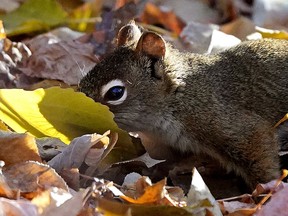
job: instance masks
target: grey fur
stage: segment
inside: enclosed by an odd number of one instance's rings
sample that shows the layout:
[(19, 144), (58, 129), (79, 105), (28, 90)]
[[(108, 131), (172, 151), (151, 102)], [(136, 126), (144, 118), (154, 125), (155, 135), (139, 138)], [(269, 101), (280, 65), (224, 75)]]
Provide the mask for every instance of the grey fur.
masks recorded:
[[(260, 182), (265, 182), (279, 176), (278, 146), (277, 131), (272, 127), (288, 112), (288, 41), (280, 40), (260, 40), (251, 42), (245, 42), (219, 54), (209, 56), (186, 53), (181, 53), (166, 44), (166, 53), (163, 59), (152, 60), (147, 54), (137, 52), (134, 46), (121, 46), (101, 62), (94, 67), (80, 83), (80, 90), (96, 101), (108, 105), (115, 116), (115, 120), (119, 127), (127, 131), (138, 132), (147, 151), (156, 158), (171, 157), (171, 147), (184, 152), (204, 153), (215, 158), (229, 170), (233, 170), (245, 180), (251, 187)], [(127, 98), (122, 104), (115, 106), (107, 104), (101, 97), (99, 92), (101, 87), (113, 79), (120, 79), (125, 83), (128, 94)]]

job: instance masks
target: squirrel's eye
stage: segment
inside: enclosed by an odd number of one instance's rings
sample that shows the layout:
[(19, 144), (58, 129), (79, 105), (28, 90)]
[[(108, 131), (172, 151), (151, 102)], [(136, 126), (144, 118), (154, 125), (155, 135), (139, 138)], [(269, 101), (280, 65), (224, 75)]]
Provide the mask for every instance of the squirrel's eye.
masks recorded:
[(127, 96), (127, 92), (125, 87), (122, 81), (120, 80), (113, 80), (109, 82), (106, 85), (102, 86), (101, 90), (101, 94), (104, 100), (108, 103), (113, 105), (117, 105), (122, 103), (126, 98)]
[(108, 100), (108, 101), (111, 100), (113, 101), (118, 100), (124, 95), (125, 89), (123, 86), (117, 86), (110, 88), (105, 95), (104, 98)]

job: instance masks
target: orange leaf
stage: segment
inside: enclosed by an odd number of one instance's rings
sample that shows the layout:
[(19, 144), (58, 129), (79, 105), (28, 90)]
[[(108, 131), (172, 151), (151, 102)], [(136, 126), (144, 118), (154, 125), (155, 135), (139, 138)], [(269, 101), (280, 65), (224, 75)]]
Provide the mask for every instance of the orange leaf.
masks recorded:
[(131, 203), (137, 204), (152, 203), (159, 201), (164, 198), (166, 191), (164, 187), (165, 187), (166, 183), (166, 179), (164, 179), (160, 181), (151, 186), (148, 186), (146, 187), (143, 195), (136, 199), (131, 198), (126, 196), (119, 196), (123, 199)]
[(39, 155), (37, 146), (34, 137), (30, 135), (26, 134), (17, 134), (11, 133), (11, 134), (0, 136), (0, 160), (3, 160), (7, 166), (8, 165), (13, 164), (25, 161), (30, 160), (41, 162), (41, 159)]
[(145, 10), (141, 18), (141, 21), (148, 24), (157, 25), (162, 24), (166, 29), (170, 30), (178, 35), (179, 35), (186, 24), (172, 11), (161, 11), (161, 9), (157, 6), (152, 3), (147, 3), (146, 6)]
[(54, 169), (51, 168), (47, 165), (43, 164), (33, 161), (28, 161), (20, 163), (14, 165), (3, 168), (3, 174), (5, 177), (7, 183), (12, 191), (19, 191), (23, 197), (30, 199), (34, 197), (40, 192), (46, 189), (46, 188), (57, 187), (62, 189), (68, 191), (68, 187), (62, 178), (56, 173)]

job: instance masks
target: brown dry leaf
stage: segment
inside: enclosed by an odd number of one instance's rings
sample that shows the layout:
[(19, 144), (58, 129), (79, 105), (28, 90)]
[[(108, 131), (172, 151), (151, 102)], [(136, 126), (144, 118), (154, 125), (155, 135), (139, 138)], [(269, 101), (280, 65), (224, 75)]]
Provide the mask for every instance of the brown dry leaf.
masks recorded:
[(88, 43), (83, 43), (79, 41), (70, 39), (71, 40), (61, 41), (56, 37), (50, 34), (45, 34), (32, 39), (28, 44), (33, 54), (28, 58), (24, 60), (20, 68), (19, 68), (25, 75), (33, 77), (48, 79), (53, 79), (60, 80), (70, 85), (77, 85), (83, 76), (94, 67), (95, 63), (98, 62), (98, 58), (94, 54), (94, 49), (92, 45)]
[(1, 162), (0, 180), (0, 196), (2, 197), (6, 197), (11, 199), (12, 198), (16, 199), (18, 198), (16, 193), (13, 192), (9, 186), (7, 182), (7, 180), (3, 174), (2, 171), (2, 167), (4, 166), (4, 162), (2, 161)]
[(79, 191), (80, 185), (80, 177), (79, 170), (76, 168), (72, 169), (63, 169), (59, 174), (64, 180), (69, 187), (70, 188), (76, 191)]
[(155, 0), (151, 2), (153, 2), (158, 5), (162, 8), (167, 9), (165, 8), (173, 9), (174, 13), (182, 19), (187, 23), (191, 21), (203, 23), (218, 23), (221, 18), (219, 15), (218, 11), (211, 7), (208, 2), (207, 0), (193, 0), (195, 1), (187, 0), (181, 0), (181, 2), (173, 0)]
[(239, 216), (252, 215), (256, 210), (255, 208), (256, 204), (254, 203), (247, 203), (239, 201), (232, 201), (226, 202), (226, 201), (224, 202), (219, 202), (220, 205), (224, 215), (235, 216)]
[(130, 215), (145, 216), (149, 215), (150, 216), (160, 216), (158, 215), (173, 216), (177, 215), (186, 216), (193, 216), (193, 215), (183, 208), (173, 207), (175, 206), (156, 205), (158, 206), (150, 205), (143, 205), (125, 204), (109, 200), (104, 198), (100, 198), (97, 202), (98, 206), (97, 205), (97, 210), (105, 215), (116, 216), (125, 216)]
[[(145, 6), (146, 0), (141, 0), (136, 2), (134, 1), (130, 1), (123, 6), (119, 8), (115, 8), (115, 10), (109, 11), (102, 11), (101, 18), (102, 18), (102, 22), (96, 24), (95, 31), (90, 34), (84, 35), (80, 40), (86, 43), (88, 42), (92, 44), (97, 55), (102, 56), (111, 51), (115, 48), (115, 44), (113, 41), (118, 32), (121, 27), (137, 17), (141, 14)], [(118, 2), (116, 2), (116, 6), (118, 6)], [(123, 3), (119, 3), (119, 5), (121, 4)]]
[(272, 196), (270, 201), (261, 208), (255, 215), (258, 216), (267, 216), (280, 215), (287, 215), (287, 211), (288, 195), (287, 197), (288, 191), (288, 187), (286, 187), (276, 193)]
[(206, 185), (196, 168), (194, 168), (193, 171), (192, 179), (191, 183), (191, 187), (188, 193), (187, 198), (187, 206), (193, 206), (193, 208), (191, 208), (191, 213), (198, 213), (202, 212), (203, 215), (204, 213), (204, 216), (208, 209), (208, 211), (212, 212), (214, 216), (218, 216), (222, 215), (218, 202), (215, 199)]
[(33, 203), (38, 209), (38, 214), (44, 216), (65, 215), (74, 216), (78, 215), (78, 214), (82, 208), (84, 195), (87, 195), (88, 190), (78, 192), (72, 196), (72, 195), (65, 190), (64, 190), (54, 187), (51, 188), (43, 192), (34, 198), (32, 199), (31, 203)]
[(30, 160), (41, 162), (42, 161), (39, 155), (38, 149), (34, 137), (28, 134), (6, 133), (0, 133), (0, 149), (1, 147), (0, 156), (0, 160), (4, 161), (6, 165), (9, 165), (18, 163)]
[(222, 23), (231, 21), (237, 18), (239, 12), (238, 11), (235, 5), (235, 1), (231, 0), (222, 0), (220, 1), (216, 1), (216, 8), (220, 13), (222, 15), (220, 19), (221, 24)]
[(165, 191), (166, 179), (164, 179), (150, 186), (145, 187), (144, 192), (141, 196), (136, 199), (125, 196), (120, 196), (120, 197), (128, 202), (136, 204), (141, 204), (156, 203), (161, 201), (161, 199), (163, 199), (167, 193), (166, 189)]
[(39, 214), (37, 212), (37, 207), (30, 202), (31, 201), (21, 200), (13, 200), (0, 197), (0, 215), (7, 216), (39, 216)]
[(38, 162), (32, 161), (24, 162), (9, 166), (3, 168), (3, 174), (5, 177), (8, 184), (13, 191), (20, 191), (22, 195), (28, 198), (34, 197), (38, 192), (47, 188), (53, 187), (57, 187), (62, 189), (68, 191), (68, 187), (61, 177), (56, 173), (54, 169), (50, 168), (48, 165), (42, 164)]
[[(79, 168), (83, 162), (89, 163), (87, 164), (94, 168), (98, 165), (101, 160), (105, 158), (105, 157), (115, 144), (117, 140), (113, 139), (109, 139), (108, 135), (111, 133), (108, 131), (102, 135), (96, 134), (83, 135), (83, 136), (73, 139), (71, 142), (63, 151), (48, 162), (49, 165), (59, 172), (64, 168), (68, 169), (75, 168)], [(96, 146), (96, 149), (91, 147)]]
[(235, 36), (226, 34), (218, 30), (220, 26), (214, 25), (210, 25), (194, 22), (189, 22), (188, 24), (183, 30), (180, 36), (187, 45), (188, 45), (186, 50), (193, 52), (204, 54), (205, 53), (215, 53), (220, 52), (226, 49), (228, 49), (240, 43), (241, 41), (237, 38)]
[(171, 10), (167, 11), (168, 10), (163, 10), (154, 4), (149, 2), (146, 5), (146, 6), (145, 10), (140, 19), (141, 21), (142, 22), (153, 25), (161, 25), (165, 27), (167, 29), (173, 32), (177, 35), (179, 35), (182, 31), (186, 24)]
[(256, 0), (254, 1), (252, 21), (258, 26), (265, 27), (263, 28), (280, 29), (284, 29), (288, 30), (288, 1), (284, 0)]
[(259, 184), (257, 185), (255, 190), (253, 191), (252, 196), (254, 196), (255, 197), (261, 195), (259, 194), (269, 193), (270, 191), (274, 191), (276, 192), (283, 189), (284, 187), (288, 187), (288, 183), (280, 182), (280, 183), (276, 188), (275, 186), (278, 182), (279, 184), (279, 180), (273, 180), (269, 182), (264, 184)]
[(16, 87), (19, 82), (20, 77), (18, 77), (18, 76), (20, 72), (18, 69), (19, 65), (19, 63), (23, 61), (23, 60), (31, 55), (30, 51), (26, 45), (20, 42), (13, 42), (6, 38), (1, 40), (0, 41), (0, 88), (12, 88)]
[(219, 30), (227, 34), (233, 35), (241, 40), (245, 40), (247, 36), (255, 32), (255, 24), (249, 19), (245, 17), (241, 16), (236, 19), (232, 21), (221, 26)]
[(126, 196), (130, 197), (137, 198), (143, 195), (145, 191), (145, 190), (148, 186), (152, 186), (152, 183), (149, 177), (143, 176), (137, 173), (128, 173), (130, 174), (126, 175), (124, 181), (122, 185), (122, 191), (125, 195)]
[(230, 216), (253, 216), (255, 214), (256, 210), (255, 208), (244, 208), (237, 210), (227, 215)]

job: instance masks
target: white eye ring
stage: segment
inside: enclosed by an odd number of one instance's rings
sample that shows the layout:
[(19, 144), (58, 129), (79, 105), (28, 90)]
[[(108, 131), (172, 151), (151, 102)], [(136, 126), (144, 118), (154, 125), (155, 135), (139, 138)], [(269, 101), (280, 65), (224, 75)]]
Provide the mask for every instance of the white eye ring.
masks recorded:
[(124, 102), (127, 97), (127, 89), (125, 88), (125, 84), (120, 80), (119, 79), (115, 79), (110, 81), (106, 84), (102, 86), (100, 93), (101, 93), (102, 98), (106, 98), (105, 97), (108, 91), (112, 88), (117, 86), (124, 87), (124, 92), (122, 96), (119, 99), (115, 100), (107, 100), (106, 102), (113, 105), (118, 105)]

